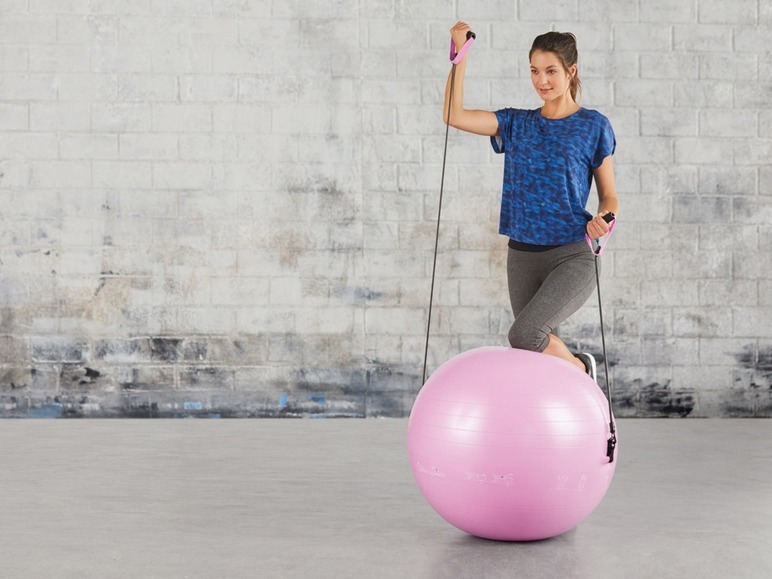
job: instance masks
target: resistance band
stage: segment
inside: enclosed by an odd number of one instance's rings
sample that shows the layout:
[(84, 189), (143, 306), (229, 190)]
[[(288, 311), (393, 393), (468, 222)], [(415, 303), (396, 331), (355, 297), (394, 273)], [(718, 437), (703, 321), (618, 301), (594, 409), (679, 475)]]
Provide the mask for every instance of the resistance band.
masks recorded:
[[(600, 287), (599, 258), (605, 249), (605, 245), (601, 244), (599, 239), (594, 240), (597, 247), (593, 247), (593, 241), (587, 233), (586, 239), (594, 255), (596, 280), (598, 297), (600, 323), (607, 395), (608, 400), (610, 437), (607, 442), (607, 456), (612, 463), (614, 459), (614, 452), (617, 442), (615, 425), (613, 415), (611, 384), (610, 386), (608, 359), (606, 348), (601, 295)], [(616, 222), (615, 215), (610, 212), (602, 217), (610, 225), (609, 230), (606, 235), (606, 241), (611, 234), (614, 228)]]
[(458, 53), (456, 53), (456, 46), (452, 39), (450, 45), (450, 60), (452, 63), (448, 103), (448, 111), (446, 121), (446, 127), (439, 201), (433, 261), (428, 318), (422, 376), (422, 384), (426, 382), (427, 377), (426, 373), (427, 367), (428, 351), (431, 323), (431, 319), (436, 272), (436, 267), (443, 196), (450, 122), (452, 99), (456, 66), (464, 57), (476, 38), (476, 36), (473, 32), (467, 31), (467, 40)]

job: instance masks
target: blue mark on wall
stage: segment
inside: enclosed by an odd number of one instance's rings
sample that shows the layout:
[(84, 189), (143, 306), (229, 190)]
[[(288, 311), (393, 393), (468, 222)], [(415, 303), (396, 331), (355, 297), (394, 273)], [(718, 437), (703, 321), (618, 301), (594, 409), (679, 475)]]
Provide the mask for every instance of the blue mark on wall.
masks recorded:
[(48, 404), (35, 408), (30, 408), (28, 415), (31, 418), (58, 418), (62, 417), (63, 411), (63, 407), (61, 404), (51, 403), (53, 404)]
[(279, 408), (285, 408), (287, 405), (287, 394), (283, 392), (282, 391), (280, 398), (279, 404)]
[(184, 409), (187, 410), (202, 410), (203, 408), (203, 404), (199, 401), (195, 401), (191, 402), (184, 402)]

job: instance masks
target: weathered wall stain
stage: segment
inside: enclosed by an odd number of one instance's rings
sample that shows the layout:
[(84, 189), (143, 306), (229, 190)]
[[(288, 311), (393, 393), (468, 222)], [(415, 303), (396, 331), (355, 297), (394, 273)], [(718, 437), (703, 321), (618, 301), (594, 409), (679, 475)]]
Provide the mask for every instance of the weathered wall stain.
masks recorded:
[(639, 396), (640, 402), (638, 415), (645, 416), (680, 417), (686, 417), (694, 410), (695, 402), (694, 391), (685, 389), (673, 390), (670, 384), (647, 384), (640, 389)]
[(182, 359), (182, 339), (164, 338), (152, 338), (150, 341), (151, 359), (164, 362), (175, 362)]

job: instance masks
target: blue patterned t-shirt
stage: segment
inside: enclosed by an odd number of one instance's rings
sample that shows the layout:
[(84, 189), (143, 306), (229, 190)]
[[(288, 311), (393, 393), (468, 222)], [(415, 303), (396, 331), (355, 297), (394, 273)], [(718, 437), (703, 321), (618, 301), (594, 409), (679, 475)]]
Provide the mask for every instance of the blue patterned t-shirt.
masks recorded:
[(595, 110), (580, 108), (576, 113), (561, 119), (549, 119), (542, 116), (540, 109), (530, 110), (507, 108), (495, 112), (499, 125), (499, 135), (490, 138), (495, 153), (505, 153), (503, 187), (499, 233), (519, 242), (537, 245), (563, 245), (584, 239), (586, 224), (593, 216), (584, 208), (588, 200), (594, 169), (598, 168), (606, 157), (613, 154), (616, 146), (615, 136), (608, 118)]

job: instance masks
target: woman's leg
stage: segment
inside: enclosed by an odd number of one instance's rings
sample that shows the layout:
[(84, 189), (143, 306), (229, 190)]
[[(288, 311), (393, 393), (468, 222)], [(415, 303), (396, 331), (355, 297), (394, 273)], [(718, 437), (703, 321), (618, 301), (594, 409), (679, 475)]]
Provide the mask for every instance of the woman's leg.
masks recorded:
[(510, 250), (508, 262), (508, 274), (510, 289), (510, 298), (515, 316), (515, 321), (510, 329), (509, 340), (513, 347), (546, 353), (566, 360), (584, 371), (584, 364), (574, 356), (561, 340), (553, 333), (556, 327), (579, 309), (594, 292), (594, 256), (585, 242), (578, 242), (569, 245), (538, 253), (532, 253)]
[(573, 364), (583, 372), (587, 372), (587, 369), (584, 363), (572, 353), (564, 343), (556, 336), (552, 333), (548, 334), (549, 341), (547, 346), (543, 351), (543, 353), (563, 359)]

